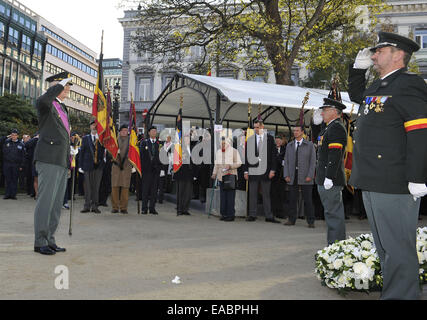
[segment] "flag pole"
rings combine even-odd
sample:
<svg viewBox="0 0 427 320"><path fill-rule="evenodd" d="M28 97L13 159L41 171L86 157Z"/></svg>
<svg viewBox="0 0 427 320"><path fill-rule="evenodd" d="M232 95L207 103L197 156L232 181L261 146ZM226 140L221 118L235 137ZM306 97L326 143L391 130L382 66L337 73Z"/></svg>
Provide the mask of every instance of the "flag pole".
<svg viewBox="0 0 427 320"><path fill-rule="evenodd" d="M245 155L246 153L245 162L247 162L248 161L247 156L247 142L249 134L249 132L251 128L251 124L252 118L251 120L252 104L252 100L253 99L249 98L248 103L248 127L246 135L245 144ZM248 218L249 216L249 173L248 174L248 179L246 182L246 201L247 199L246 208L246 213ZM249 171L249 167L248 170Z"/></svg>
<svg viewBox="0 0 427 320"><path fill-rule="evenodd" d="M137 206L137 215L141 215L140 201L139 197L141 189L141 181L142 177L137 174L136 177L136 188L137 196L136 194ZM130 119L132 119L131 126L131 130L135 129L134 128L134 124L136 123L136 119L133 118L135 112L133 112L134 104L133 95L131 91L131 111Z"/></svg>

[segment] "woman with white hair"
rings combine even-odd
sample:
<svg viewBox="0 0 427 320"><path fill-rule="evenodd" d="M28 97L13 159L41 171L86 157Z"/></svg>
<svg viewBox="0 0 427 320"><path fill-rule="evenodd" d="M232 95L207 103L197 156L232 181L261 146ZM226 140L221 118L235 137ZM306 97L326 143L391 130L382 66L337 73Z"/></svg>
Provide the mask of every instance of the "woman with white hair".
<svg viewBox="0 0 427 320"><path fill-rule="evenodd" d="M221 220L229 222L235 220L235 199L237 180L237 170L242 164L242 163L238 150L232 147L231 142L228 138L222 137L221 148L217 151L215 159L215 164L213 172L212 179L217 179L220 183L220 206Z"/></svg>

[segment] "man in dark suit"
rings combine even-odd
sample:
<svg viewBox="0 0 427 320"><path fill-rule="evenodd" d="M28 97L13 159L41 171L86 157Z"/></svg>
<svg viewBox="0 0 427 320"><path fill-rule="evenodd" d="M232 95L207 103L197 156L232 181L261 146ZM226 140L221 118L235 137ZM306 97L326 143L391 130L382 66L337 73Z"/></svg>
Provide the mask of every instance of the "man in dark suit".
<svg viewBox="0 0 427 320"><path fill-rule="evenodd" d="M191 157L191 153L192 155L190 136L186 135L183 139L182 150L182 165L178 171L172 175L176 183L177 216L190 215L189 211L189 207L191 202L193 189L193 182L198 173L197 166L196 167L192 161Z"/></svg>
<svg viewBox="0 0 427 320"><path fill-rule="evenodd" d="M84 174L84 184L85 202L84 207L81 213L87 213L91 211L99 215L102 212L98 209L99 203L99 191L103 173L103 169L105 164L104 157L105 159L105 148L101 145L97 131L96 121L94 119L90 124L91 133L83 137L79 154L79 172Z"/></svg>
<svg viewBox="0 0 427 320"><path fill-rule="evenodd" d="M262 120L255 120L254 127L255 134L250 137L247 141L247 145L245 151L245 171L244 176L245 180L249 181L249 215L247 219L248 222L254 222L257 218L257 209L258 189L261 185L264 212L266 220L266 222L276 223L280 223L279 221L275 220L271 209L271 200L270 196L271 188L271 182L276 174L276 166L277 164L275 142L273 136L269 135L265 129Z"/></svg>
<svg viewBox="0 0 427 320"><path fill-rule="evenodd" d="M361 50L350 69L349 80L349 93L351 100L360 104L354 132L353 166L350 183L354 187L362 190L364 204L380 260L383 278L382 300L420 299L419 273L419 264L416 246L416 237L420 203L420 198L427 194L427 85L422 78L407 71L407 66L413 52L419 51L419 45L410 39L393 33L379 32L379 44L373 48ZM366 71L372 65L381 78L375 81L366 89Z"/></svg>
<svg viewBox="0 0 427 320"><path fill-rule="evenodd" d="M325 98L323 107L321 107L323 120L326 126L320 133L320 137L318 145L318 162L316 170L316 182L319 195L323 204L326 223L328 228L327 241L329 245L335 243L336 240L340 241L346 239L345 220L345 215L342 195L342 191L346 184L344 169L344 156L347 143L347 133L345 128L340 119L343 110L347 107L340 102L329 98Z"/></svg>
<svg viewBox="0 0 427 320"><path fill-rule="evenodd" d="M272 206L272 210L275 217L285 218L287 213L285 212L286 190L286 184L284 180L283 173L283 162L285 157L286 147L285 139L282 135L277 135L275 140L277 153L276 154L276 167L277 173L272 180L271 192Z"/></svg>
<svg viewBox="0 0 427 320"><path fill-rule="evenodd" d="M155 208L157 200L157 194L159 183L162 164L160 161L159 142L157 139L157 130L155 127L151 127L148 132L149 138L140 142L140 152L142 172L142 214L147 214L149 209L149 214L158 215L158 213Z"/></svg>
<svg viewBox="0 0 427 320"><path fill-rule="evenodd" d="M39 98L36 103L39 127L39 140L35 149L34 158L36 169L38 173L38 194L34 220L35 238L34 251L44 255L52 255L58 252L65 252L65 249L57 246L54 235L59 223L65 192L67 175L70 164L70 128L66 106L62 102L66 99L69 93L72 79L70 74L66 73L61 73L45 80L51 83L51 86L46 93Z"/></svg>

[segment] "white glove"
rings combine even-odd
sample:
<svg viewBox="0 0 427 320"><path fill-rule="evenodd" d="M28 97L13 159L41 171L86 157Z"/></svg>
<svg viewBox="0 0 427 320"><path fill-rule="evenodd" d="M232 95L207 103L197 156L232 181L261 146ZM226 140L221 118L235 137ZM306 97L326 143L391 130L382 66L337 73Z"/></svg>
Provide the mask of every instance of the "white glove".
<svg viewBox="0 0 427 320"><path fill-rule="evenodd" d="M321 114L322 110L320 109L316 109L313 114L313 121L314 125L319 125L323 122L323 118Z"/></svg>
<svg viewBox="0 0 427 320"><path fill-rule="evenodd" d="M427 188L426 184L412 183L411 182L408 184L408 188L410 192L413 196L415 201L419 198L423 197L423 196L427 195Z"/></svg>
<svg viewBox="0 0 427 320"><path fill-rule="evenodd" d="M333 181L327 178L325 178L324 187L326 190L330 190L334 185L333 186Z"/></svg>
<svg viewBox="0 0 427 320"><path fill-rule="evenodd" d="M165 176L165 172L166 171L162 170L160 172L160 177L164 177Z"/></svg>
<svg viewBox="0 0 427 320"><path fill-rule="evenodd" d="M84 170L83 172L82 168L78 168L80 169L78 171L82 174L84 174Z"/></svg>
<svg viewBox="0 0 427 320"><path fill-rule="evenodd" d="M367 69L373 65L373 61L371 59L372 53L369 48L365 48L365 49L359 51L359 52L357 56L353 67L356 69Z"/></svg>
<svg viewBox="0 0 427 320"><path fill-rule="evenodd" d="M70 155L72 156L76 156L79 152L78 148L75 148L71 146L70 149Z"/></svg>
<svg viewBox="0 0 427 320"><path fill-rule="evenodd" d="M64 88L65 86L66 85L70 82L72 81L72 77L65 79L60 82L59 84L61 84Z"/></svg>
<svg viewBox="0 0 427 320"><path fill-rule="evenodd" d="M136 173L137 172L135 168L133 166L131 172L134 173Z"/></svg>

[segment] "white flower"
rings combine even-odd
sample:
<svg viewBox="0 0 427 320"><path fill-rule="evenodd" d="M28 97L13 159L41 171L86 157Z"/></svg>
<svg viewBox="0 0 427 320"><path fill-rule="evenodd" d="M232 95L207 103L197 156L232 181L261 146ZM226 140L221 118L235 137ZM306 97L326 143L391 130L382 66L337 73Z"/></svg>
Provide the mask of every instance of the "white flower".
<svg viewBox="0 0 427 320"><path fill-rule="evenodd" d="M359 262L354 264L353 269L355 273L356 277L356 279L365 280L372 280L375 273L375 271L367 266L365 263Z"/></svg>
<svg viewBox="0 0 427 320"><path fill-rule="evenodd" d="M333 264L334 269L339 270L343 265L343 261L342 259L338 259L334 261Z"/></svg>
<svg viewBox="0 0 427 320"><path fill-rule="evenodd" d="M377 260L374 256L370 256L366 261L366 265L370 268L372 268Z"/></svg>
<svg viewBox="0 0 427 320"><path fill-rule="evenodd" d="M371 256L371 253L368 251L363 250L361 254L363 258L367 259L367 258Z"/></svg>
<svg viewBox="0 0 427 320"><path fill-rule="evenodd" d="M423 264L426 259L423 253L419 252L417 252L418 256L419 264Z"/></svg>
<svg viewBox="0 0 427 320"><path fill-rule="evenodd" d="M420 268L419 270L419 274L423 274L424 273L424 269Z"/></svg>
<svg viewBox="0 0 427 320"><path fill-rule="evenodd" d="M364 241L361 243L361 247L365 249L370 250L372 249L372 243L368 241L364 240L366 241Z"/></svg>
<svg viewBox="0 0 427 320"><path fill-rule="evenodd" d="M350 256L346 256L343 261L344 261L345 266L350 267L352 267L354 262L354 261Z"/></svg>

